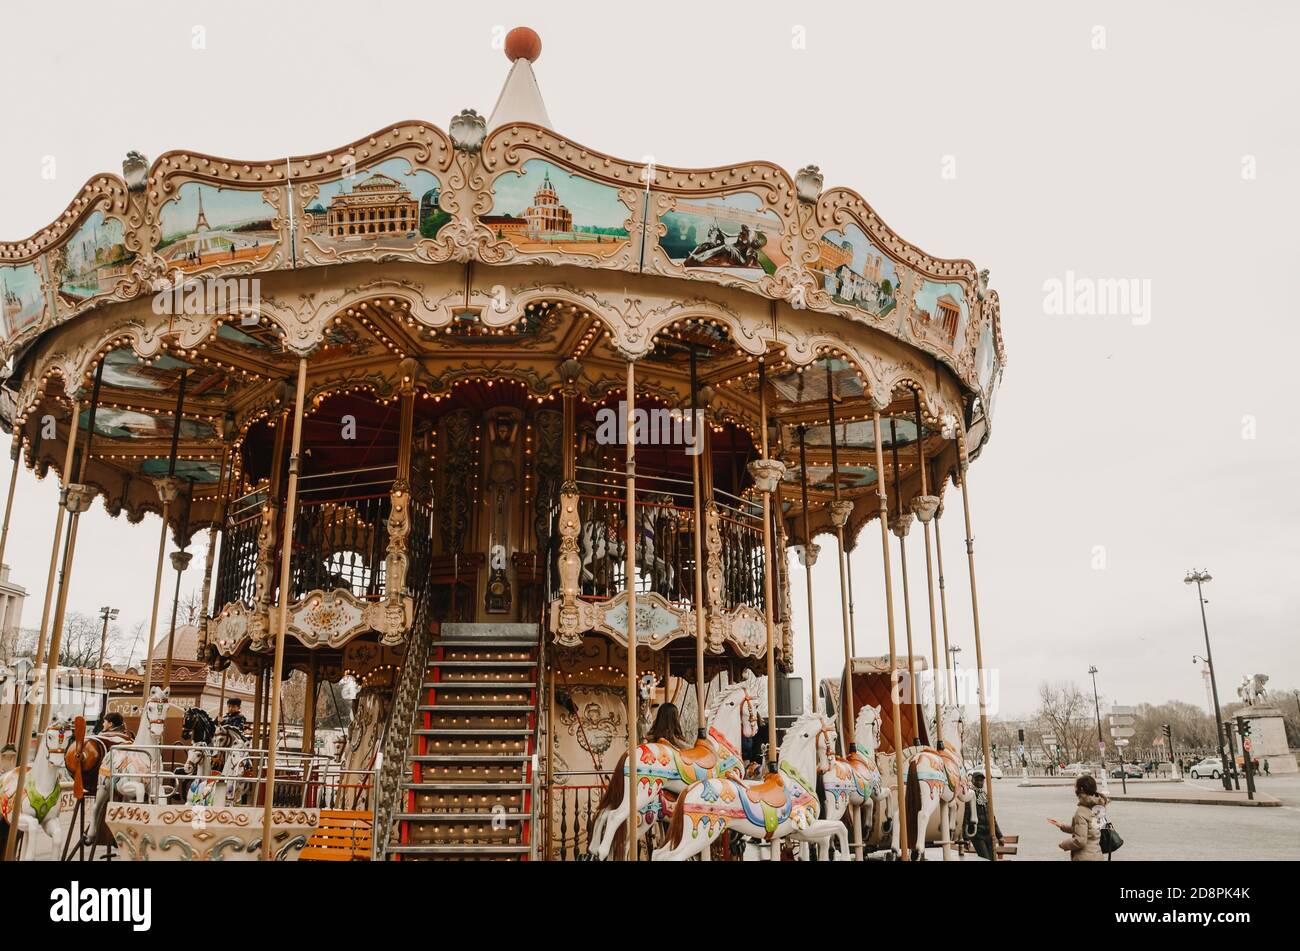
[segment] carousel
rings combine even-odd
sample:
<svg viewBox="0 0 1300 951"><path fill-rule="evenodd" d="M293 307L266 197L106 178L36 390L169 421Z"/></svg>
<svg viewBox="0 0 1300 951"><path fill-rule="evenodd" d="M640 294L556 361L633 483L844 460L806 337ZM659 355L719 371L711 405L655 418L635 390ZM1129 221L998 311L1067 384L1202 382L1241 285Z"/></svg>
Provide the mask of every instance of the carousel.
<svg viewBox="0 0 1300 951"><path fill-rule="evenodd" d="M19 836L104 843L129 860L268 860L957 858L972 790L966 764L989 758L967 469L987 441L1004 357L997 296L971 261L934 258L897 235L856 192L760 161L703 170L648 165L594 152L553 130L533 70L542 41L522 27L506 38L510 71L491 116L464 109L446 127L404 122L319 154L256 162L174 151L92 178L54 222L26 240L0 244L4 388L15 471L60 480L36 666L57 655L70 592L90 566L76 557L77 521L94 503L133 524L158 515L158 559L138 568L154 582L149 647L124 741L107 749L37 689L27 692L16 766L0 780L8 859ZM958 682L948 669L948 618L938 526L954 496L964 524L976 651L978 742L963 752ZM844 665L794 680L794 654L812 647L813 564L836 560ZM247 723L229 726L182 702L171 685L183 663L248 683ZM314 701L321 684L351 682L351 724L341 750L317 753ZM198 633L182 656L165 625L181 584L202 586ZM299 745L284 743L284 682L297 670L307 682ZM92 822L84 836L68 834L50 790L70 781ZM848 555L864 532L879 533L884 576L853 578ZM45 567L43 542L7 537L0 560ZM186 724L175 743L159 727L170 711ZM796 598L807 598L809 631L794 628Z"/></svg>

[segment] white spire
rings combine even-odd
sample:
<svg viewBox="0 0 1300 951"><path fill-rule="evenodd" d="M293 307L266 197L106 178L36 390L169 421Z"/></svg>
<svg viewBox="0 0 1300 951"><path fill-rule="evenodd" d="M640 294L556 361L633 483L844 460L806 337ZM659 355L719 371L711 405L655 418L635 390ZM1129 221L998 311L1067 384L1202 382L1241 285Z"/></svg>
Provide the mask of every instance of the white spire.
<svg viewBox="0 0 1300 951"><path fill-rule="evenodd" d="M500 126L514 122L530 122L549 129L553 128L531 64L540 56L541 40L534 31L526 27L516 27L507 35L505 43L506 56L512 61L512 66L486 127L489 133Z"/></svg>

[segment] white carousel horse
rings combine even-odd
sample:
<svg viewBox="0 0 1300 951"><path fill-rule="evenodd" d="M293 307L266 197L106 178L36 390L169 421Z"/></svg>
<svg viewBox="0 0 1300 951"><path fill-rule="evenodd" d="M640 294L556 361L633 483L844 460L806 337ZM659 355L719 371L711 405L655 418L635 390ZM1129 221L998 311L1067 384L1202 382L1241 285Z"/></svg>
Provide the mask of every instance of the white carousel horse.
<svg viewBox="0 0 1300 951"><path fill-rule="evenodd" d="M862 829L876 818L884 816L888 809L889 795L876 762L876 752L879 743L881 726L881 706L864 705L859 710L855 726L855 749L846 757L832 756L829 770L823 775L825 819L838 822L847 810L852 810L853 834L857 856L861 858Z"/></svg>
<svg viewBox="0 0 1300 951"><path fill-rule="evenodd" d="M109 777L101 779L96 792L93 814L86 840L93 843L108 803L115 792L125 798L133 798L138 804L158 795L156 775L161 767L161 744L169 702L169 690L154 686L151 690L150 697L141 714L140 725L132 742L113 749L108 753Z"/></svg>
<svg viewBox="0 0 1300 951"><path fill-rule="evenodd" d="M651 589L666 595L671 592L675 577L675 569L670 559L661 557L656 553L655 540L660 523L677 521L677 511L661 504L637 505L634 554L636 565L649 581ZM592 583L596 581L596 566L603 563L607 574L612 574L611 569L625 558L626 540L618 523L602 519L592 519L583 522L579 531L580 567L580 583ZM671 496L662 496L664 503L671 501Z"/></svg>
<svg viewBox="0 0 1300 951"><path fill-rule="evenodd" d="M242 732L232 725L218 727L211 746L197 753L192 751L187 760L187 766L192 759L207 760L208 770L190 784L186 800L186 804L218 808L223 807L229 803L240 804L246 794L249 784L246 779L250 772L251 758L247 751L247 739ZM213 758L219 755L222 759L221 771L213 775L211 768Z"/></svg>
<svg viewBox="0 0 1300 951"><path fill-rule="evenodd" d="M816 796L814 775L828 769L835 740L835 724L821 713L809 712L798 718L785 734L777 770L760 780L741 780L728 777L708 778L691 786L678 797L670 825L667 847L655 851L653 861L684 861L710 848L712 842L730 829L768 842L791 835L810 841L822 838L831 831L820 826L827 821L818 819L820 808Z"/></svg>
<svg viewBox="0 0 1300 951"><path fill-rule="evenodd" d="M950 815L941 835L945 841L952 841L954 826L958 823L966 805L974 798L975 791L967 775L961 749L962 717L961 706L945 705L942 710L944 747L942 751L927 747L912 747L905 750L904 781L906 802L898 806L898 815L908 824L908 839L913 854L923 854L925 838L932 814L943 805L949 805L955 802L961 807L955 815ZM899 848L902 822L894 822L892 847L896 852Z"/></svg>
<svg viewBox="0 0 1300 951"><path fill-rule="evenodd" d="M744 767L740 751L742 739L752 737L758 730L758 709L751 688L754 681L741 681L718 692L706 709L707 737L697 740L694 746L683 750L662 742L643 743L637 747L638 811L637 836L641 839L668 810L667 796L679 794L691 784L707 777L718 777L730 774L739 777ZM625 753L615 766L614 774L598 806L589 837L589 853L598 861L609 856L619 829L625 828L628 812L628 770Z"/></svg>
<svg viewBox="0 0 1300 951"><path fill-rule="evenodd" d="M18 771L15 767L0 777L0 826L7 835L9 823L16 821L25 838L21 860L34 860L36 846L35 833L39 830L50 837L56 856L64 836L60 819L61 779L64 755L73 731L72 721L59 718L50 723L43 736L26 776L25 789L20 793L17 788Z"/></svg>

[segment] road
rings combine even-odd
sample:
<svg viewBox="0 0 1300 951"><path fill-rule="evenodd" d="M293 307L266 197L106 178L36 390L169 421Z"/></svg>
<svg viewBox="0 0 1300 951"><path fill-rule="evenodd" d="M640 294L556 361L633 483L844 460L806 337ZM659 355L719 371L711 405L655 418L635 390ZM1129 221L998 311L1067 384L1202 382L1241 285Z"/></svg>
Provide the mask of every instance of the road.
<svg viewBox="0 0 1300 951"><path fill-rule="evenodd" d="M1287 776L1260 778L1257 789L1281 800L1280 807L1254 807L1132 802L1113 802L1107 812L1126 842L1116 855L1114 861L1169 860L1300 860L1300 773ZM993 796L998 823L1004 833L1020 835L1018 859L1066 861L1066 853L1057 847L1065 836L1046 822L1047 816L1068 822L1076 806L1070 786L1020 788L1016 776L994 782ZM1186 783L1208 789L1221 788L1208 779ZM1114 780L1114 791L1118 792L1119 782Z"/></svg>

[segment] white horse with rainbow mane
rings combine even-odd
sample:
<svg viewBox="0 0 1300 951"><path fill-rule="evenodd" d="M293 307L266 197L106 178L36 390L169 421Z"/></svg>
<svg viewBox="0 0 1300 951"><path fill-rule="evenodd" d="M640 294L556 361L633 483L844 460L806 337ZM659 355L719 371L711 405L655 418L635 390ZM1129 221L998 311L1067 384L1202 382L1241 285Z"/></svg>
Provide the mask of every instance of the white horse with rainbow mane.
<svg viewBox="0 0 1300 951"><path fill-rule="evenodd" d="M955 803L960 807L955 814L950 813L940 829L940 841L950 842L966 804L973 800L975 792L967 774L961 750L962 710L960 705L944 704L941 710L943 750L927 747L911 747L904 750L904 772L905 802L897 808L902 822L894 823L892 848L899 852L902 823L907 822L910 849L914 856L924 853L924 839L935 811ZM889 774L886 783L893 784L892 757L883 757L882 769Z"/></svg>
<svg viewBox="0 0 1300 951"><path fill-rule="evenodd" d="M829 769L836 734L834 722L822 714L813 711L798 718L785 734L777 770L760 780L744 780L727 777L708 778L691 786L678 797L670 825L667 847L655 851L653 861L684 861L708 850L715 840L730 830L769 842L792 835L806 841L816 841L832 833L828 827L835 824L843 834L843 825L819 819L820 805L816 797L815 775Z"/></svg>
<svg viewBox="0 0 1300 951"><path fill-rule="evenodd" d="M56 717L45 730L26 775L25 790L17 790L18 770L13 768L0 777L0 828L7 835L9 823L16 822L24 837L22 860L34 860L36 844L35 833L39 830L50 837L56 857L64 835L60 818L61 780L64 756L73 732L72 721Z"/></svg>
<svg viewBox="0 0 1300 951"><path fill-rule="evenodd" d="M638 818L636 829L638 838L644 837L659 819L666 816L671 806L671 797L701 779L742 774L741 741L757 733L759 712L757 700L766 683L766 677L740 681L720 690L704 712L709 734L685 750L662 742L641 743L637 748ZM625 753L619 760L592 822L589 837L589 852L597 861L608 859L620 830L625 828L628 814L628 780L627 757Z"/></svg>
<svg viewBox="0 0 1300 951"><path fill-rule="evenodd" d="M854 748L847 757L832 756L828 771L823 776L825 819L838 823L847 811L852 810L854 850L857 858L862 859L862 829L869 823L878 832L879 822L887 815L890 801L889 790L883 781L876 757L881 732L881 706L862 705L857 715L854 732Z"/></svg>

